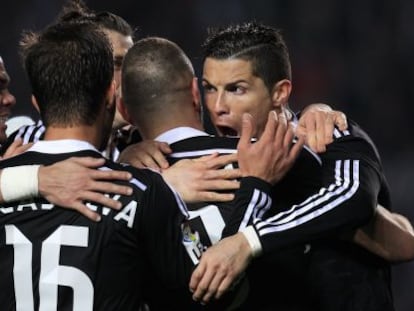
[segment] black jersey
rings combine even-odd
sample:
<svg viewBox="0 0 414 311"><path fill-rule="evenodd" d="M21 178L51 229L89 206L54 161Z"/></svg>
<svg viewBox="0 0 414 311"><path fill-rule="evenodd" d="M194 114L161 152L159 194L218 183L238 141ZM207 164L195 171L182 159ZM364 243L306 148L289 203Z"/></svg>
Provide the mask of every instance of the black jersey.
<svg viewBox="0 0 414 311"><path fill-rule="evenodd" d="M306 241L312 242L309 248L308 288L311 289L313 307L317 310L394 310L390 286L390 268L388 263L351 243L342 240L340 235L347 235L370 219L378 203L389 208L391 204L388 187L376 147L365 132L352 121L348 121L349 129L345 131L334 130L334 142L327 146L327 152L311 157L300 157L285 181L290 181L283 189L287 192L277 191L272 195L274 203L286 193L297 191L306 180L311 180L311 183L306 183L308 194L305 198L283 208L282 212L261 209L254 212L252 223L262 243L264 252L274 253L289 245L293 245ZM297 170L298 164L302 169Z"/></svg>
<svg viewBox="0 0 414 311"><path fill-rule="evenodd" d="M105 157L112 160L116 161L118 158L120 153L125 147L127 143L136 142L140 141L141 139L138 132L135 128L131 127L128 130L120 129L112 132L106 148L102 152ZM26 125L22 126L18 129L9 135L6 142L2 146L2 153L4 153L7 149L14 141L18 139L22 139L22 144L34 143L40 140L43 140L46 128L40 119L36 124Z"/></svg>
<svg viewBox="0 0 414 311"><path fill-rule="evenodd" d="M371 284L379 288L369 299L373 299L375 293L386 293L384 300L388 310L392 310L392 299L390 294L388 273L390 268L384 261L349 243L341 241L339 237L366 223L372 216L378 202L390 208L389 190L382 169L380 158L374 145L367 135L353 122L349 120L349 130L341 132L336 129L334 133L334 142L328 146L327 152L319 155L305 147L294 165L282 181L273 187L272 192L273 204L265 201L248 211L236 226L242 228L248 225L253 225L261 241L265 255L254 261L248 272L253 294L245 310L253 308L256 310L276 307L282 310L321 310L322 306L329 296L324 294L323 286L335 289L334 283L343 281L337 275L341 273L352 276L347 279L347 285L351 284L352 278L367 274L365 286ZM198 135L169 144L174 152L169 155L170 163L182 158L197 157L215 152L224 153L236 152L237 139ZM219 223L222 229L227 221L234 221L229 211L219 207L216 211L213 207L211 217L205 216L209 208L205 208L201 212L191 211L195 226L207 235L211 234L209 227L216 228ZM329 272L319 277L320 286L314 286L316 276L322 263L336 256L339 262L346 257L345 265L335 265L334 277ZM350 295L341 295L341 291L336 291L333 301L339 296L345 301ZM350 288L349 292L357 299L363 294ZM365 304L366 310L375 310L375 303L371 305ZM350 248L359 250L346 255L346 251ZM222 231L226 235L227 229L236 227L230 225ZM313 295L312 299L304 293L310 291ZM334 251L338 248L343 250L327 253L326 249ZM211 221L211 226L206 222L207 218Z"/></svg>
<svg viewBox="0 0 414 311"><path fill-rule="evenodd" d="M160 174L147 169L139 170L129 166L123 166L108 160L100 169L109 170L129 170L134 177L127 183L134 189L131 196L114 196L124 206L119 212L106 207L89 204L89 207L102 215L101 223L92 222L74 211L56 207L43 199L24 201L0 206L0 278L2 286L0 301L3 310L36 310L43 309L66 310L138 310L142 301L142 291L145 286L143 275L151 268L152 276L169 288L184 287L188 288L188 281L194 265L188 249L203 251L203 240L192 239L191 230L187 223L188 213L186 206L179 197L163 180ZM50 164L74 156L103 157L100 153L90 145L84 142L68 140L38 142L28 152L0 162L0 168L26 164ZM251 178L243 181L243 190L238 192L235 201L247 205L251 196L262 183Z"/></svg>

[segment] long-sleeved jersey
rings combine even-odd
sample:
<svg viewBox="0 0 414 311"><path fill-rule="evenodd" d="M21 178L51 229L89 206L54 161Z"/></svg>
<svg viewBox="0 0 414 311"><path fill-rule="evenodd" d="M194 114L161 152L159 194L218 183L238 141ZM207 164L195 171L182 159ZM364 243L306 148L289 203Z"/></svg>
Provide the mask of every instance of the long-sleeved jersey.
<svg viewBox="0 0 414 311"><path fill-rule="evenodd" d="M263 200L254 208L248 209L247 213L235 215L220 209L220 213L212 213L209 218L205 215L198 216L195 211L192 219L208 220L212 223L225 223L229 221L238 224L240 230L249 225L253 226L262 244L264 255L258 260L259 264L253 265L253 284L260 282L266 276L275 283L275 287L267 287L267 297L278 297L274 305L288 306L302 289L300 282L314 276L322 259L316 260L322 253L322 244L330 249L337 245L349 244L338 239L341 235L351 231L367 222L372 216L377 203L390 207L389 193L377 150L367 135L353 122L349 120L349 130L341 132L335 129L333 143L329 145L325 153L318 155L305 147L293 167L281 182L274 186L272 192L273 203ZM170 155L171 163L181 158L202 156L213 152L226 153L235 152L237 139L207 136L200 133L186 137L183 133L178 133L179 140L170 145L174 152ZM352 254L348 256L350 262L365 262L367 270L375 269L367 273L374 275L370 280L380 286L384 293L388 291L387 298L388 310L392 310L392 300L389 293L389 279L385 276L388 266L380 260L364 251L359 252L364 255ZM323 303L324 298L321 293L315 292L313 301L306 307L300 306L297 310L311 310L313 304L317 310ZM364 267L355 271L346 270L351 266L338 266L338 271L352 275L365 273ZM211 235L208 222L198 227ZM171 132L158 139L171 143ZM257 300L250 302L249 307L261 308ZM224 231L225 235L230 230L234 230L235 226L228 226ZM281 292L274 288L293 289ZM293 283L285 285L291 275ZM339 258L346 254L339 253L335 255ZM332 277L331 282L341 281ZM314 245L309 242L319 241ZM293 290L296 283L297 291ZM284 273L285 277L279 278Z"/></svg>
<svg viewBox="0 0 414 311"><path fill-rule="evenodd" d="M112 132L106 148L103 153L106 158L116 161L118 158L121 151L132 141L136 142L142 140L138 132L135 127L131 127L125 130L123 129L114 130ZM4 153L7 149L15 140L20 139L22 140L22 144L33 143L38 141L43 140L46 128L40 119L36 124L26 125L22 126L15 131L9 135L6 142L3 145L1 149L1 153Z"/></svg>
<svg viewBox="0 0 414 311"><path fill-rule="evenodd" d="M90 203L89 207L101 214L102 220L98 223L89 220L77 212L58 207L41 198L7 204L0 207L0 277L2 287L0 303L4 310L127 310L139 310L142 300L142 291L145 286L144 275L150 268L154 276L170 288L188 286L189 278L195 264L189 250L203 252L203 239L192 239L191 227L187 223L188 209L181 199L163 180L160 174L147 169L138 170L130 166L124 166L107 160L101 170L128 170L134 177L128 182L118 182L133 187L133 194L129 196L115 196L122 204L122 209L118 211ZM0 168L30 164L41 164L46 165L75 156L103 157L98 151L86 142L70 140L37 142L28 152L0 162ZM262 189L267 190L268 185L253 178L242 180L242 189L236 195L235 203L247 206L253 193Z"/></svg>

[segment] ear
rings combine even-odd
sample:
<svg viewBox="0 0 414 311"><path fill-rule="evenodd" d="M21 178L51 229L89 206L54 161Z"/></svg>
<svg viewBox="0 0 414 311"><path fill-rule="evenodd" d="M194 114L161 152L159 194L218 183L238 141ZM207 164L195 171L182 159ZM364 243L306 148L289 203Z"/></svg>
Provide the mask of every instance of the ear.
<svg viewBox="0 0 414 311"><path fill-rule="evenodd" d="M113 107L116 103L116 83L113 79L106 93L105 100L105 108L108 109L113 109Z"/></svg>
<svg viewBox="0 0 414 311"><path fill-rule="evenodd" d="M292 88L292 86L291 81L287 79L283 79L283 80L278 81L274 86L272 90L272 99L273 107L278 111L282 109L287 105Z"/></svg>
<svg viewBox="0 0 414 311"><path fill-rule="evenodd" d="M34 95L31 96L31 100L33 107L38 111L36 112L40 113L40 110L36 99Z"/></svg>
<svg viewBox="0 0 414 311"><path fill-rule="evenodd" d="M134 124L132 118L131 118L127 108L126 107L123 100L122 96L119 96L116 102L117 109L124 119L126 121L130 124Z"/></svg>
<svg viewBox="0 0 414 311"><path fill-rule="evenodd" d="M193 104L195 108L195 109L199 114L201 111L201 98L198 84L198 80L195 76L192 81L191 90L192 88L192 94Z"/></svg>

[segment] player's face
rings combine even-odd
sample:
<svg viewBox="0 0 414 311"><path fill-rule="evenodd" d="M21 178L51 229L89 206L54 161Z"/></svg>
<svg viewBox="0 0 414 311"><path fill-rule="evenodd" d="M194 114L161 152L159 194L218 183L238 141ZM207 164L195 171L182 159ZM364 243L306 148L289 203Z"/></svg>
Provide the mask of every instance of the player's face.
<svg viewBox="0 0 414 311"><path fill-rule="evenodd" d="M110 30L104 30L104 31L112 45L113 50L114 66L114 79L118 88L121 86L121 74L122 64L125 56L127 52L133 45L133 41L131 36L126 36L118 32ZM127 124L127 123L118 111L116 112L113 124L113 129L119 128Z"/></svg>
<svg viewBox="0 0 414 311"><path fill-rule="evenodd" d="M207 58L204 63L203 72L203 80L204 98L206 106L209 111L211 119L217 131L220 136L233 136L240 135L241 129L242 117L243 113L251 113L256 124L254 134L257 137L262 133L268 117L268 112L273 108L272 101L272 97L262 79L252 74L251 62L240 59L234 59L220 60L212 58Z"/></svg>
<svg viewBox="0 0 414 311"><path fill-rule="evenodd" d="M7 139L6 132L7 127L5 123L8 119L11 113L11 108L15 105L16 101L14 96L9 92L8 87L10 82L10 78L5 68L2 58L0 56L0 143L4 143Z"/></svg>

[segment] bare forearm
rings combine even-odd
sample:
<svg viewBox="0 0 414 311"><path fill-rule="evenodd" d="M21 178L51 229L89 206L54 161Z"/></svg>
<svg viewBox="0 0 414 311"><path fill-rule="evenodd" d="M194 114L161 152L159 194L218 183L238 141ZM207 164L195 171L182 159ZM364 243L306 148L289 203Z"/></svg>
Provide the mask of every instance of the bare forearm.
<svg viewBox="0 0 414 311"><path fill-rule="evenodd" d="M353 238L354 242L375 254L391 262L397 263L412 260L414 259L414 230L409 220L400 214L392 213L383 207L378 205L377 212L370 223L356 231Z"/></svg>

